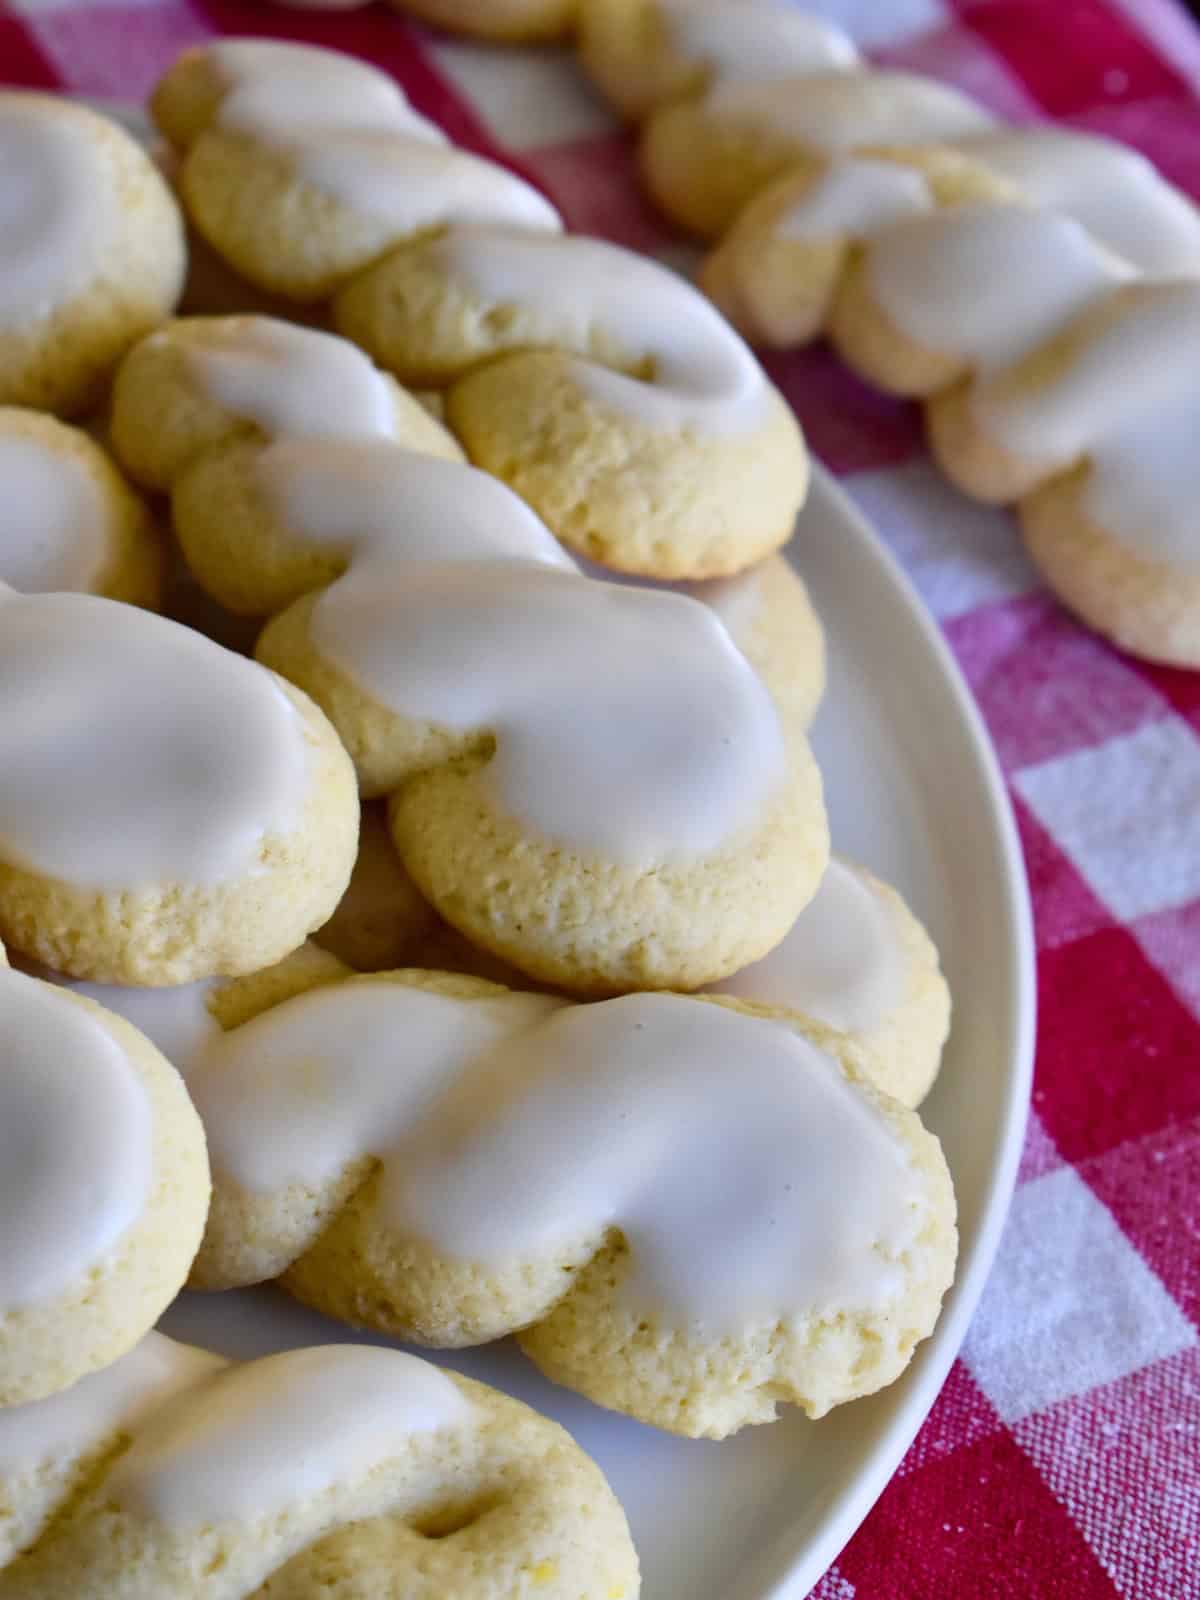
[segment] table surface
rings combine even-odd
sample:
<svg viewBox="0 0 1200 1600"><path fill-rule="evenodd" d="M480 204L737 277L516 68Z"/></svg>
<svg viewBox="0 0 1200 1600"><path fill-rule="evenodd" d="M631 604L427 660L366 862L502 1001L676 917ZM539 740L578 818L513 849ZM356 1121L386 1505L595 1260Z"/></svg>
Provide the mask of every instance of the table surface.
<svg viewBox="0 0 1200 1600"><path fill-rule="evenodd" d="M814 1593L818 1600L1005 1600L1196 1600L1200 1595L1200 674L1155 668L1122 656L1076 626L1037 583L1006 513L969 504L938 479L924 453L916 412L861 387L823 350L774 358L767 363L821 455L898 554L945 631L988 722L1009 786L1028 859L1038 942L1041 1022L1028 1145L1001 1254L960 1359L911 1453L867 1522ZM0 0L0 81L128 100L142 97L180 48L221 32L295 37L348 49L391 70L417 105L461 143L515 166L549 192L572 228L669 255L674 241L636 192L628 142L582 84L566 52L500 52L423 33L380 5L337 17L211 0ZM1014 122L1053 118L1129 141L1200 198L1200 32L1175 0L825 0L820 9L845 23L874 57L953 81Z"/></svg>

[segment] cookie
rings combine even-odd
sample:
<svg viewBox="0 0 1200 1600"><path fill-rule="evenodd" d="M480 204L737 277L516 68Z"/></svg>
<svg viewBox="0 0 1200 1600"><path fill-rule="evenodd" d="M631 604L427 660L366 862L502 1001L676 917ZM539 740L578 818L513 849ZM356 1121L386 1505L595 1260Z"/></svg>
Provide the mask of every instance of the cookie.
<svg viewBox="0 0 1200 1600"><path fill-rule="evenodd" d="M940 1149L913 1114L860 1079L839 1036L811 1021L784 1023L735 1000L642 994L586 1006L444 974L410 971L350 979L278 1005L191 1058L187 1083L205 1124L215 1176L214 1204L192 1282L205 1289L274 1279L307 1303L354 1323L438 1347L476 1344L520 1329L523 1347L549 1375L601 1403L675 1432L719 1437L774 1416L777 1401L795 1402L813 1415L893 1381L933 1325L955 1258L954 1197Z"/></svg>
<svg viewBox="0 0 1200 1600"><path fill-rule="evenodd" d="M956 484L980 498L1016 501L1027 550L1059 598L1090 626L1136 656L1181 667L1200 668L1200 532L1195 515L1200 479L1195 443L1200 401L1194 373L1200 345L1200 282L1131 281L1104 296L1012 366L978 376L932 399L927 406L931 442L938 462ZM1131 369L1143 374L1137 386L1127 383Z"/></svg>
<svg viewBox="0 0 1200 1600"><path fill-rule="evenodd" d="M851 69L859 65L859 55L850 37L827 20L797 10L784 0L581 0L577 37L581 66L606 98L624 117L638 122L659 106L699 94L717 79L765 80L802 77L813 73Z"/></svg>
<svg viewBox="0 0 1200 1600"><path fill-rule="evenodd" d="M819 779L802 725L788 722L712 610L683 595L598 582L581 574L530 510L498 481L456 462L399 448L384 380L354 347L306 330L287 329L288 362L275 360L281 324L177 323L131 353L116 382L113 434L126 465L152 482L171 481L175 530L195 575L229 609L275 614L260 636L256 655L324 707L354 760L364 797L391 797L390 828L408 873L435 908L474 942L539 980L597 994L639 987L698 987L767 953L815 890L829 848ZM455 445L411 398L406 438L420 450L432 439L446 456Z"/></svg>
<svg viewBox="0 0 1200 1600"><path fill-rule="evenodd" d="M202 1236L210 1191L204 1135L178 1074L158 1050L126 1021L98 1005L4 966L0 973L0 1407L22 1406L67 1388L125 1354L144 1335L182 1286Z"/></svg>
<svg viewBox="0 0 1200 1600"><path fill-rule="evenodd" d="M353 769L327 718L301 692L263 668L162 617L102 598L68 593L24 596L0 587L0 934L13 949L75 977L158 986L257 970L280 959L330 916L348 881L356 852L358 805Z"/></svg>
<svg viewBox="0 0 1200 1600"><path fill-rule="evenodd" d="M122 1361L54 1399L0 1414L0 1504L9 1514L0 1525L0 1583L7 1600L138 1595L150 1600L243 1600L252 1594L286 1597L388 1593L453 1595L458 1600L496 1600L534 1587L551 1600L637 1600L639 1568L624 1516L602 1473L562 1428L497 1391L399 1352L357 1345L315 1346L236 1365L152 1333Z"/></svg>
<svg viewBox="0 0 1200 1600"><path fill-rule="evenodd" d="M387 825L386 803L369 801L362 810L358 855L348 888L332 917L315 935L316 943L356 970L370 972L408 965L426 965L421 952L445 925L418 891L399 858Z"/></svg>
<svg viewBox="0 0 1200 1600"><path fill-rule="evenodd" d="M541 43L559 39L568 34L579 0L388 0L398 9L422 21L457 33L503 43Z"/></svg>
<svg viewBox="0 0 1200 1600"><path fill-rule="evenodd" d="M831 860L817 893L783 941L763 959L713 987L713 992L752 1002L782 1017L809 1018L842 1036L842 1054L865 1081L908 1107L919 1106L936 1078L950 1022L950 992L940 971L937 951L924 928L894 889L862 867L836 857Z"/></svg>
<svg viewBox="0 0 1200 1600"><path fill-rule="evenodd" d="M115 122L56 96L0 91L0 164L6 175L5 235L0 243L0 403L75 414L100 399L111 370L127 348L171 312L180 295L185 267L182 218L166 184L145 152Z"/></svg>
<svg viewBox="0 0 1200 1600"><path fill-rule="evenodd" d="M820 71L795 79L718 81L702 95L658 110L645 124L640 149L641 172L652 196L673 221L709 239L723 233L752 198L782 173L822 168L831 155L874 147L952 140L990 128L991 120L980 107L951 86L901 71Z"/></svg>
<svg viewBox="0 0 1200 1600"><path fill-rule="evenodd" d="M668 579L731 575L785 543L807 488L807 458L796 420L741 339L691 287L665 268L609 243L561 236L558 216L539 194L504 170L447 146L441 133L414 113L392 82L361 63L324 51L251 41L223 41L183 55L154 96L155 119L183 154L179 182L192 222L237 272L262 288L310 304L333 298L333 322L405 384L444 390L446 421L475 463L509 483L570 548L619 570Z"/></svg>
<svg viewBox="0 0 1200 1600"><path fill-rule="evenodd" d="M90 435L36 411L0 406L0 583L26 594L68 590L99 595L156 610L161 600L165 551L146 506Z"/></svg>

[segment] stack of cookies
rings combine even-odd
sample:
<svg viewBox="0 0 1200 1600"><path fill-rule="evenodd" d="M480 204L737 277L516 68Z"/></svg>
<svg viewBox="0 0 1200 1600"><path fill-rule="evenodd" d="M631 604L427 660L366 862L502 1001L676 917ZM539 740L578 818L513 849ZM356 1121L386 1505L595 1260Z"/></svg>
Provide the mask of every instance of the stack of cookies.
<svg viewBox="0 0 1200 1600"><path fill-rule="evenodd" d="M151 109L172 154L157 164L101 117L36 96L0 96L0 165L24 174L26 202L0 258L0 911L0 1346L0 1592L6 1599L356 1594L396 1570L431 1594L633 1597L638 1569L622 1513L598 1470L558 1427L504 1396L395 1351L339 1345L233 1366L150 1331L183 1284L220 1291L268 1281L353 1327L444 1350L513 1335L545 1374L610 1409L682 1435L722 1438L793 1403L814 1417L896 1380L934 1324L955 1266L955 1201L944 1157L915 1111L937 1073L950 1007L933 944L894 890L831 851L820 776L807 735L825 680L821 626L800 579L780 555L807 490L804 440L747 346L708 299L666 270L615 247L569 236L540 194L444 140L384 76L348 57L240 40L188 52L159 84Z"/></svg>

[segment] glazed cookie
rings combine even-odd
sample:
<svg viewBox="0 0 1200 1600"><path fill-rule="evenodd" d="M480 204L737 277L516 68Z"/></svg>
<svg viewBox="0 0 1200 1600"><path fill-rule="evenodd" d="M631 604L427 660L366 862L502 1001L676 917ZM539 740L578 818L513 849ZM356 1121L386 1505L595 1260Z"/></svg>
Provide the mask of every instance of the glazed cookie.
<svg viewBox="0 0 1200 1600"><path fill-rule="evenodd" d="M0 966L0 1407L22 1405L66 1388L124 1354L140 1339L183 1285L202 1235L209 1198L209 1176L203 1131L176 1071L149 1041L121 1018L94 1003Z"/></svg>
<svg viewBox="0 0 1200 1600"><path fill-rule="evenodd" d="M550 1376L613 1408L680 1433L719 1437L774 1416L777 1401L793 1401L813 1415L893 1381L933 1325L955 1261L954 1199L940 1148L913 1114L860 1080L836 1035L812 1022L785 1024L736 1001L645 994L583 1007L462 977L412 971L351 979L287 1002L219 1038L190 1059L187 1083L205 1123L216 1177L210 1224L192 1281L204 1288L230 1287L276 1277L300 1299L341 1318L436 1346L473 1345L520 1329L524 1348Z"/></svg>
<svg viewBox="0 0 1200 1600"><path fill-rule="evenodd" d="M0 91L0 168L5 172L6 208L0 247L0 403L76 414L98 399L111 371L125 349L171 312L180 294L185 266L182 218L166 184L144 151L116 123L59 97Z"/></svg>
<svg viewBox="0 0 1200 1600"><path fill-rule="evenodd" d="M950 996L932 940L896 891L863 868L835 857L829 864L818 891L784 940L768 956L714 987L712 991L755 1003L782 1017L810 1018L843 1036L842 1055L865 1081L907 1106L918 1106L934 1083L950 1023Z"/></svg>
<svg viewBox="0 0 1200 1600"><path fill-rule="evenodd" d="M611 244L560 235L557 214L536 192L504 170L447 146L438 131L415 114L389 79L346 57L294 47L235 40L187 53L163 80L154 98L155 118L183 153L180 183L193 222L238 272L263 287L307 303L334 296L334 323L407 385L444 390L446 420L474 462L514 487L566 545L610 567L662 578L703 578L736 573L787 541L806 490L807 460L798 424L741 339L694 289L665 268Z"/></svg>
<svg viewBox="0 0 1200 1600"><path fill-rule="evenodd" d="M352 767L329 722L304 694L272 673L163 618L107 600L76 593L22 596L0 585L0 934L22 954L77 977L155 985L257 970L278 960L331 915L348 881L356 850L358 806Z"/></svg>
<svg viewBox="0 0 1200 1600"><path fill-rule="evenodd" d="M766 80L803 77L814 73L850 70L860 64L858 52L849 36L828 21L797 10L788 0L581 0L578 31L580 63L604 96L624 116L637 122L662 105L698 94L718 79Z"/></svg>
<svg viewBox="0 0 1200 1600"><path fill-rule="evenodd" d="M0 1415L0 1587L6 1600L60 1600L65 1595L121 1600L241 1600L268 1595L284 1600L383 1593L493 1600L535 1590L550 1600L637 1600L639 1568L623 1513L599 1469L562 1428L499 1392L403 1353L358 1345L321 1346L235 1364L152 1333L122 1361L63 1395Z"/></svg>
<svg viewBox="0 0 1200 1600"><path fill-rule="evenodd" d="M196 323L162 331L130 355L116 382L113 433L127 466L151 482L170 482L176 533L197 579L229 609L274 615L259 639L258 658L310 693L328 713L355 761L364 797L390 796L392 837L419 891L468 938L537 979L590 993L696 985L722 977L772 948L815 890L828 850L820 783L802 725L783 718L713 611L684 596L598 582L581 574L530 510L496 480L458 463L399 448L384 380L354 346L279 324ZM413 446L455 452L452 441L414 400L406 431ZM289 408L302 393L303 430L292 436ZM342 390L317 372L327 359L342 376ZM281 364L274 355L284 337L292 354Z"/></svg>
<svg viewBox="0 0 1200 1600"><path fill-rule="evenodd" d="M960 487L982 499L1016 500L1027 549L1054 591L1085 622L1134 655L1183 667L1200 668L1200 459L1195 448L1200 419L1200 387L1195 379L1200 352L1200 280L1126 283L1080 314L1010 367L976 376L928 402L931 443L941 466ZM1127 382L1131 369L1142 374L1138 385Z"/></svg>
<svg viewBox="0 0 1200 1600"><path fill-rule="evenodd" d="M164 551L146 507L91 436L36 411L0 406L0 581L25 594L67 590L89 593L156 609L161 601Z"/></svg>

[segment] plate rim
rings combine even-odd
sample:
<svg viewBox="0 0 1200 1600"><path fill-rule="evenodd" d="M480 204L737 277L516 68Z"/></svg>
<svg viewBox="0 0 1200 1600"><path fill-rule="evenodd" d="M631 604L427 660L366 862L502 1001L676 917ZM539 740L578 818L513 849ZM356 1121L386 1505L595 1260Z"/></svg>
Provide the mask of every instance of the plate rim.
<svg viewBox="0 0 1200 1600"><path fill-rule="evenodd" d="M960 1250L959 1266L936 1327L919 1352L920 1367L903 1375L909 1391L869 1452L868 1460L830 1507L818 1532L805 1538L802 1549L785 1533L776 1537L749 1571L744 1600L800 1600L827 1572L874 1507L930 1413L960 1351L996 1259L1016 1183L1031 1104L1036 1036L1037 1002L1036 953L1031 900L1024 855L1006 782L987 725L942 629L894 553L832 472L815 457L805 510L822 500L869 555L932 657L956 709L988 803L987 825L998 850L1009 943L1013 956L1010 1014L1009 1086L978 1226L965 1257ZM790 544L780 553L791 560ZM803 577L803 562L793 563Z"/></svg>

